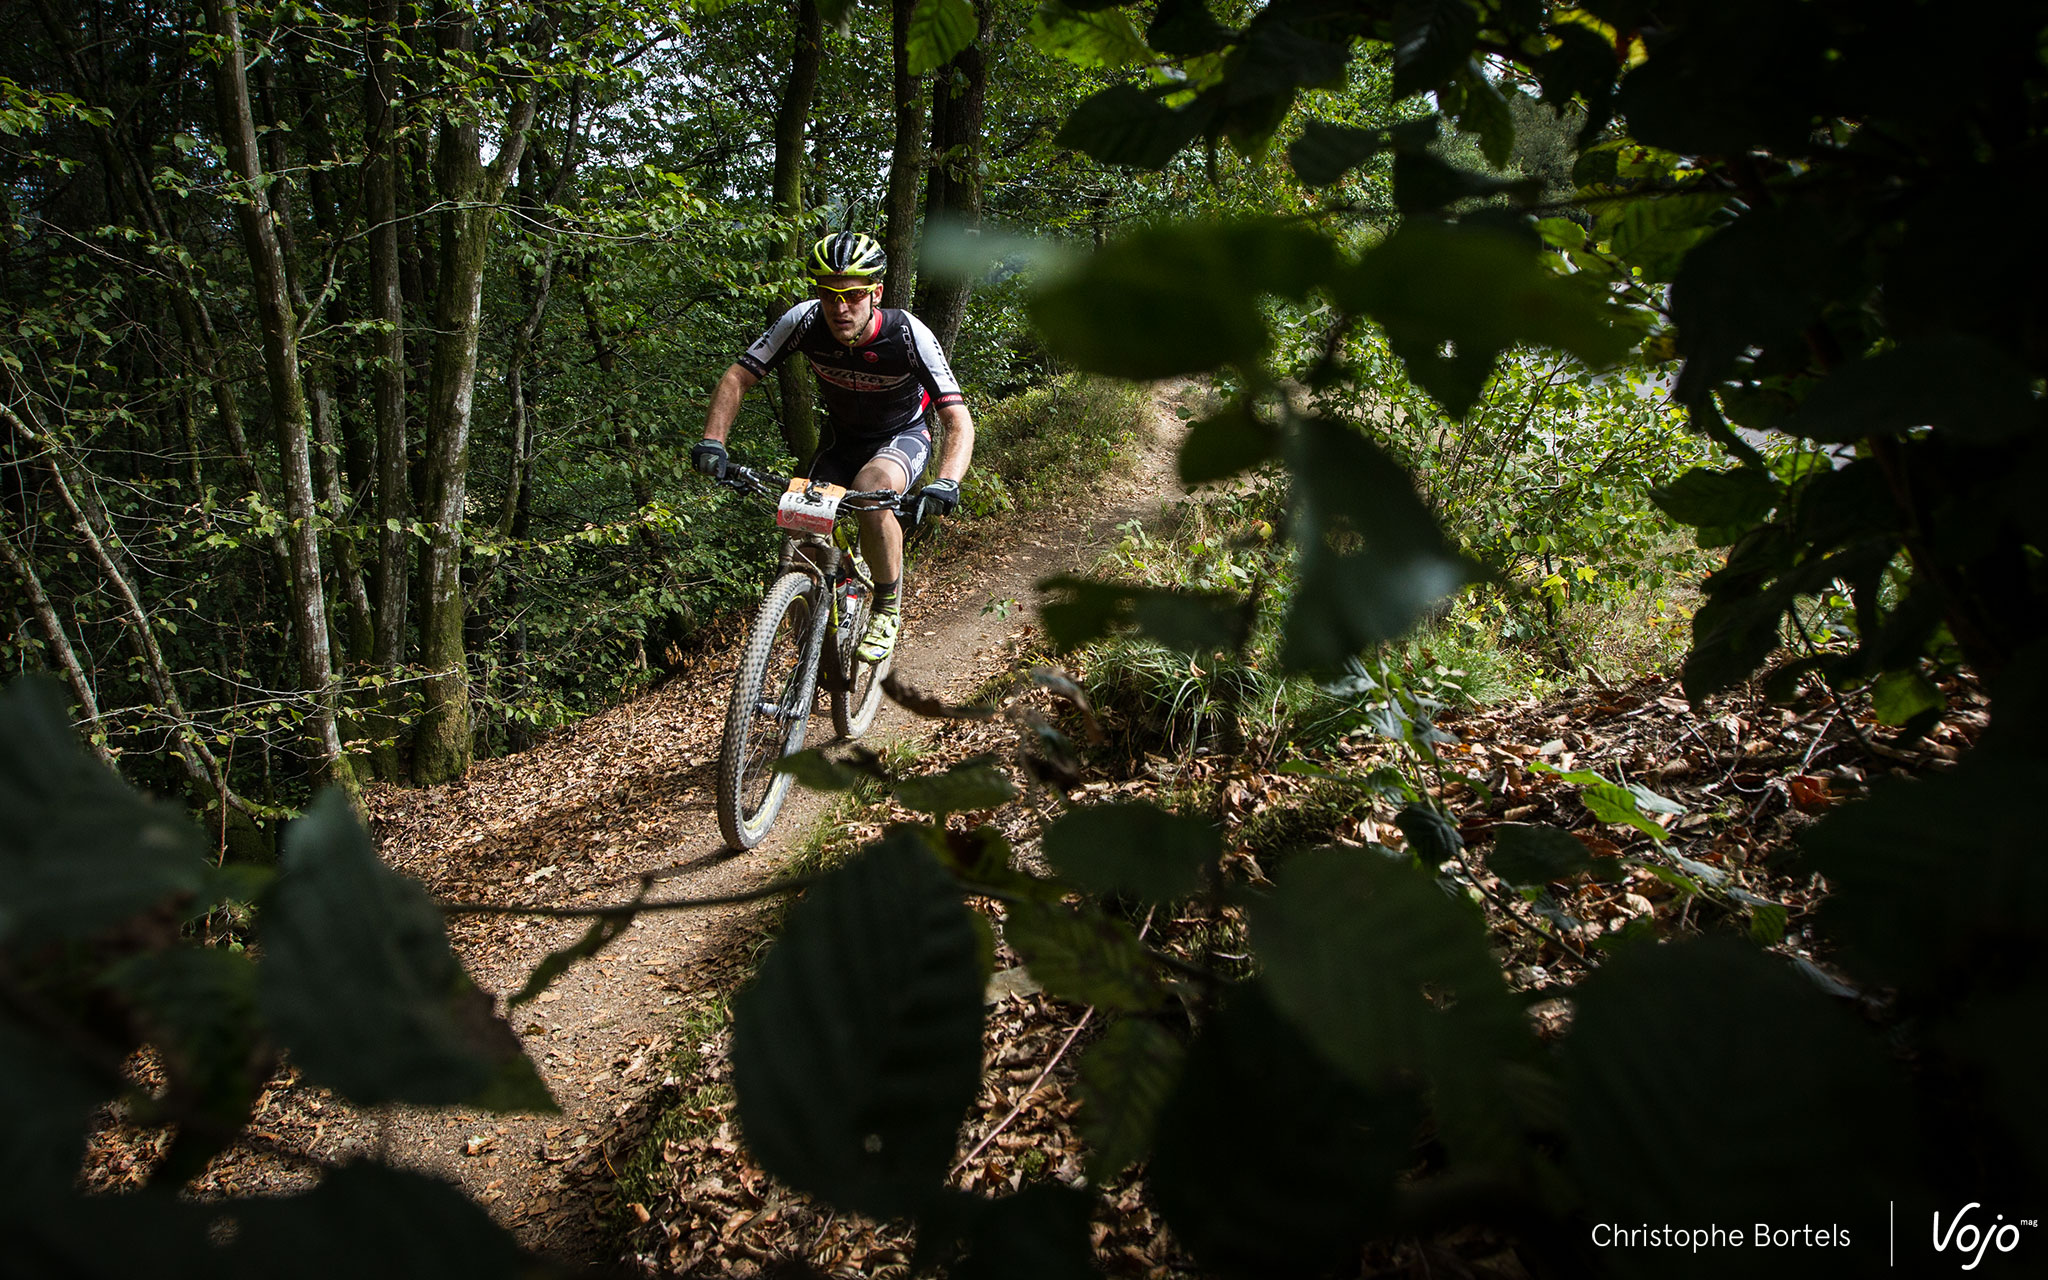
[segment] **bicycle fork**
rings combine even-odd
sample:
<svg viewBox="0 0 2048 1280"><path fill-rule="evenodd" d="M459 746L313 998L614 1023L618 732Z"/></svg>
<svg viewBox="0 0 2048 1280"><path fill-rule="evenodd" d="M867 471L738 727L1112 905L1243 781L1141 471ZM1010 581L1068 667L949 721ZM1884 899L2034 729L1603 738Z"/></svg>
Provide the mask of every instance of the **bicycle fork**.
<svg viewBox="0 0 2048 1280"><path fill-rule="evenodd" d="M795 697L780 704L763 701L758 711L788 725L807 721L817 688L818 676L823 660L825 639L836 625L839 606L838 593L829 587L833 574L827 573L817 579L821 588L819 594L828 602L825 608L812 607L801 650L802 658L795 683Z"/></svg>

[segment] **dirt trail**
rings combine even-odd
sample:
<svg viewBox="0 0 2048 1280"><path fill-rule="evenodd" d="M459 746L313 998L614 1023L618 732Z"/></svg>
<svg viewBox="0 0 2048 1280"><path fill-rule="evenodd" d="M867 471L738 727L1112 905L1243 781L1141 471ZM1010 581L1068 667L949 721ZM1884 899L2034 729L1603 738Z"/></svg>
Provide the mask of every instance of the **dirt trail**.
<svg viewBox="0 0 2048 1280"><path fill-rule="evenodd" d="M629 900L643 875L655 875L654 901L737 894L764 885L805 841L826 811L826 798L798 789L767 842L743 856L723 849L710 790L734 654L706 654L684 677L512 757L482 763L461 783L428 790L379 789L369 801L383 857L444 900L578 905ZM679 1021L677 1006L724 986L751 964L761 907L747 906L642 915L624 937L592 961L581 963L510 1019L563 1110L555 1117L403 1109L366 1116L301 1083L284 1081L268 1090L252 1128L326 1161L367 1154L453 1180L532 1248L575 1262L605 1262L594 1200L616 1176L624 1132L648 1091L661 1083ZM897 671L914 687L958 698L997 673L1032 624L1035 580L1086 563L1123 521L1154 517L1179 490L1172 467L1180 426L1170 411L1181 389L1167 387L1155 399L1152 439L1128 479L1110 479L1081 512L994 519L915 577ZM580 934L581 922L465 916L450 922L456 946L478 985L503 997L518 989L535 962ZM305 1182L307 1172L241 1151L216 1162L205 1183L220 1194L276 1193ZM867 741L920 735L922 722L888 704ZM813 743L832 740L829 715L813 721ZM1011 610L984 609L990 600L1019 602Z"/></svg>

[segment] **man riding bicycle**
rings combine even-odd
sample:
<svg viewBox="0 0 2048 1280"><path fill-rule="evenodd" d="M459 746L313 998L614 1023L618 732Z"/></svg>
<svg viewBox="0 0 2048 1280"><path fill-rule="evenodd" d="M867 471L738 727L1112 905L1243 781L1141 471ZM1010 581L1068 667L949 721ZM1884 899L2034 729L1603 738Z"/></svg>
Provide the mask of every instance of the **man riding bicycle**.
<svg viewBox="0 0 2048 1280"><path fill-rule="evenodd" d="M929 329L907 311L878 306L887 255L872 236L849 232L820 239L805 261L817 295L789 309L726 371L712 395L702 440L692 449L692 465L709 476L722 477L727 463L726 440L745 393L793 353L805 355L816 377L827 414L819 449L808 470L810 479L858 490L891 489L906 492L923 471L933 449L927 414L934 411L945 430L937 478L915 494L909 524L956 509L973 450L974 424L943 351ZM872 616L856 652L861 660L880 664L892 654L900 628L904 528L892 511L882 508L859 513L860 546L876 583Z"/></svg>

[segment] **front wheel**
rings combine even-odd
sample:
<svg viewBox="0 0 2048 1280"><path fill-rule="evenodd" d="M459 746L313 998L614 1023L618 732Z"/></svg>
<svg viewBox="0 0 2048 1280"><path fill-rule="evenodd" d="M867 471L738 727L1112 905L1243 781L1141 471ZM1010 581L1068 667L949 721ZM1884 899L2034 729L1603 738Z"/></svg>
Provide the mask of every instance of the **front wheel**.
<svg viewBox="0 0 2048 1280"><path fill-rule="evenodd" d="M772 585L757 614L735 677L722 740L716 787L716 805L721 831L730 848L751 849L766 836L787 796L792 778L773 771L775 761L801 749L807 730L815 683L804 654L819 596L817 584L805 573L786 573Z"/></svg>

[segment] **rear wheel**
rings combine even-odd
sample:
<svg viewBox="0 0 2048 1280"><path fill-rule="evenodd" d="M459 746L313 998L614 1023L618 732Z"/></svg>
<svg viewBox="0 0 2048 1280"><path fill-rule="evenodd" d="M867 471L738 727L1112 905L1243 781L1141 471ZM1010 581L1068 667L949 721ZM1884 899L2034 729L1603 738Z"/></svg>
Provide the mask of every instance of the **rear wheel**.
<svg viewBox="0 0 2048 1280"><path fill-rule="evenodd" d="M772 772L775 761L802 748L816 684L805 668L804 649L820 594L813 579L802 573L786 573L773 584L755 619L735 677L722 742L716 785L716 804L721 831L730 847L749 850L765 837L789 792L791 776Z"/></svg>
<svg viewBox="0 0 2048 1280"><path fill-rule="evenodd" d="M870 727L878 710L882 695L882 681L891 663L873 664L861 661L856 653L871 615L872 589L863 589L849 626L840 633L834 655L839 671L845 675L845 688L834 692L832 702L835 727L841 736L849 739L858 737Z"/></svg>

